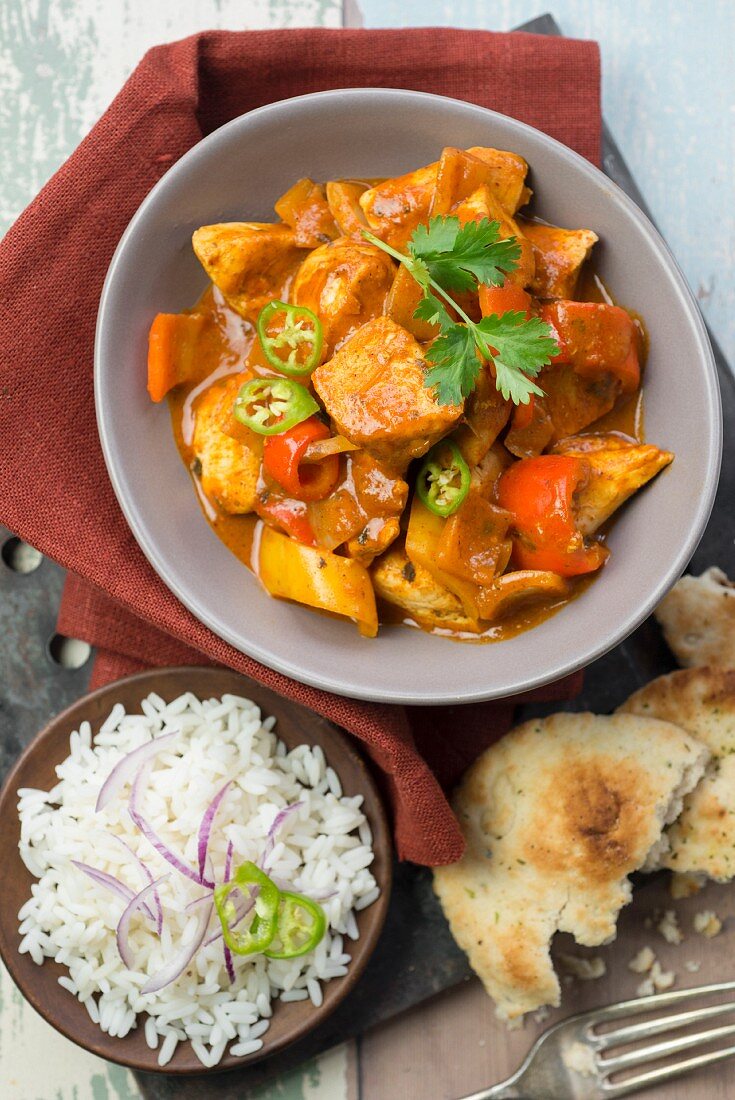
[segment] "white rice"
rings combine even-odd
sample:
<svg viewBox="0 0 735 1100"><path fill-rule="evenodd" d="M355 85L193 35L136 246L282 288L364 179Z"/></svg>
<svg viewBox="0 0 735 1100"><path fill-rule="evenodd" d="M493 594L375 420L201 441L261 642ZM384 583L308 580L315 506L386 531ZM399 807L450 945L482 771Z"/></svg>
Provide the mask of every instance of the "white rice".
<svg viewBox="0 0 735 1100"><path fill-rule="evenodd" d="M69 969L58 982L85 1005L91 1019L110 1035L123 1036L142 1022L148 1047L156 1049L161 1067L171 1061L179 1042L187 1040L204 1067L216 1066L226 1051L242 1058L262 1048L275 1000L323 1002L322 982L345 975L352 956L344 950L344 938L358 939L355 912L375 902L380 892L369 869L373 859L371 831L361 809L362 798L343 796L340 781L319 747L300 746L289 753L273 732L274 718L264 719L252 701L231 695L200 701L189 692L168 704L153 693L143 700L140 714L129 714L117 703L93 740L88 722L70 734L70 754L56 769L58 781L51 791L19 790L20 856L37 881L19 913L21 950L39 964L51 957ZM193 868L197 868L197 837L202 814L224 782L233 781L219 808L208 844L217 883L222 881L228 839L234 846L233 868L248 859L258 863L276 813L299 800L304 804L284 821L265 870L320 902L328 919L329 931L312 953L290 960L271 960L262 955L233 957L236 979L232 986L227 976L221 939L200 948L182 975L157 993L141 994L140 989L195 932L196 914L184 910L204 889L171 868L135 827L128 813L128 785L98 814L94 808L101 785L122 756L152 739L175 730L180 733L156 756L142 811L161 838ZM77 860L114 876L136 893L146 885L141 869L119 839L141 858L155 878L171 872L158 889L165 914L161 938L140 911L132 918L129 940L137 966L127 970L116 947L116 928L126 902L93 881L70 861ZM212 914L208 936L219 930L218 918Z"/></svg>

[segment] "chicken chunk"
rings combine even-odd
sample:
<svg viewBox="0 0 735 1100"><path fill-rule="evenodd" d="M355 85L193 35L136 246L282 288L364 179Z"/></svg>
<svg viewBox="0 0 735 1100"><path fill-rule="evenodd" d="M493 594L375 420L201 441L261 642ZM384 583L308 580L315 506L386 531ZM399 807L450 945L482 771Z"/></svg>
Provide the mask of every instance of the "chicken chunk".
<svg viewBox="0 0 735 1100"><path fill-rule="evenodd" d="M595 233L588 229L569 230L533 222L522 222L523 233L532 245L535 261L535 274L530 286L532 293L538 297L569 299L573 298L580 271L598 238Z"/></svg>
<svg viewBox="0 0 735 1100"><path fill-rule="evenodd" d="M322 323L324 339L324 358L328 358L366 322L381 315L395 276L395 265L392 259L380 249L366 241L340 238L334 242L317 248L307 256L297 272L292 288L292 301L311 310L318 315Z"/></svg>
<svg viewBox="0 0 735 1100"><path fill-rule="evenodd" d="M397 472L413 458L423 455L435 441L448 432L462 414L462 405L438 405L432 390L424 386L427 367L421 346L411 335L387 317L379 317L369 322L329 361L318 367L312 376L313 385L341 434L380 457L385 457Z"/></svg>
<svg viewBox="0 0 735 1100"><path fill-rule="evenodd" d="M486 163L491 169L490 175L487 181L493 193L504 209L511 215L528 202L532 193L525 183L528 170L528 165L524 158L513 152L486 147L470 147L467 152Z"/></svg>
<svg viewBox="0 0 735 1100"><path fill-rule="evenodd" d="M253 322L267 301L283 296L285 287L303 254L297 243L293 229L285 225L260 223L222 223L202 227L193 233L192 244L196 255L209 277L222 293L229 305L242 316Z"/></svg>
<svg viewBox="0 0 735 1100"><path fill-rule="evenodd" d="M376 561L371 570L371 574L376 594L379 598L403 610L407 617L426 629L445 629L475 633L479 631L478 623L466 615L458 597L438 583L426 569L410 560L402 546L394 545Z"/></svg>
<svg viewBox="0 0 735 1100"><path fill-rule="evenodd" d="M659 472L673 461L674 455L649 444L640 444L620 436L609 434L579 436L563 440L553 448L554 453L577 456L585 459L590 466L588 480L575 495L575 508L577 527L585 537L594 534L616 509Z"/></svg>
<svg viewBox="0 0 735 1100"><path fill-rule="evenodd" d="M241 376L234 376L210 386L200 397L196 407L193 449L200 466L200 481L203 493L227 513L240 514L251 512L256 504L262 448L262 438L243 428L240 439L234 439L222 429L229 419L234 400L242 381Z"/></svg>

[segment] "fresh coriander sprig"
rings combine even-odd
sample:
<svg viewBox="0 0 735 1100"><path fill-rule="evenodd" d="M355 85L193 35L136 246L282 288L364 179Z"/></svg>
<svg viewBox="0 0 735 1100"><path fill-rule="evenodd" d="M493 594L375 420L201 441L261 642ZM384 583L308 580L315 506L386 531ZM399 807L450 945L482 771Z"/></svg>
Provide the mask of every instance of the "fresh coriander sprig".
<svg viewBox="0 0 735 1100"><path fill-rule="evenodd" d="M398 251L368 231L362 230L366 239L389 254L406 268L421 288L424 296L413 314L416 318L438 326L440 333L427 350L426 357L431 366L425 380L426 387L435 389L438 402L443 405L461 403L475 388L483 359L494 363L497 388L505 398L517 404L527 404L532 394L544 395L533 380L558 350L551 328L538 318L528 318L521 312L508 312L500 316L492 314L475 323L448 292L474 290L478 284L498 285L517 267L521 249L516 237L500 239L500 223L486 219L461 225L457 217L434 217L427 225L418 226L408 243L408 254ZM462 320L457 323L448 312L447 304Z"/></svg>

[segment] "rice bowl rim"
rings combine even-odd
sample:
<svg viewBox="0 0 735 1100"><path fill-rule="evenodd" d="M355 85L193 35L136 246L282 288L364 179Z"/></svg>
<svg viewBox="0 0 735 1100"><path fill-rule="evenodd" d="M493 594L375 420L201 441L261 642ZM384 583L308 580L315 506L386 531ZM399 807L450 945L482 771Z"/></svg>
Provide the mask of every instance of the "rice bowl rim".
<svg viewBox="0 0 735 1100"><path fill-rule="evenodd" d="M307 1035L320 1025L355 987L377 944L387 914L392 882L392 844L386 813L376 786L362 757L338 728L300 704L284 698L240 673L222 668L185 666L142 671L86 694L51 720L38 734L13 765L0 792L0 831L9 838L12 850L7 856L5 889L0 907L0 955L20 993L47 1022L71 1041L102 1058L138 1071L179 1075L191 1075L242 1069L274 1054ZM169 1064L158 1066L159 1049L148 1048L145 1037L146 1014L139 1014L137 1026L124 1038L111 1037L91 1020L84 1005L57 983L57 977L68 974L67 967L48 958L39 967L28 954L19 954L18 910L30 895L32 884L38 881L23 864L18 849L20 823L17 807L19 787L50 788L56 781L54 767L69 755L68 737L85 719L92 725L93 739L115 704L121 702L129 714L140 708L141 701L153 691L169 702L189 690L200 700L234 693L253 701L265 716L276 716L275 732L291 750L299 744L319 745L340 779L346 796L364 795L363 811L372 830L374 859L370 869L380 889L380 896L368 907L354 914L360 933L359 940L348 942L352 957L346 976L323 981L324 1002L317 1009L309 999L287 1003L274 998L272 1022L259 1051L239 1057L226 1052L218 1064L207 1070L193 1053L189 1041L180 1041Z"/></svg>

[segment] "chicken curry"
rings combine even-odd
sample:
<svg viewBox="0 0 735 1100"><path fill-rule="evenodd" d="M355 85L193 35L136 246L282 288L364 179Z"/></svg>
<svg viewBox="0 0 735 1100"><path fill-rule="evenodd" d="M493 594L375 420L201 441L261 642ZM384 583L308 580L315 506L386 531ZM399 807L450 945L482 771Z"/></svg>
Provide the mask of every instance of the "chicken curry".
<svg viewBox="0 0 735 1100"><path fill-rule="evenodd" d="M273 596L352 619L366 637L376 636L380 622L400 622L462 639L497 640L537 623L584 590L609 558L603 527L618 507L671 461L674 456L642 441L639 415L644 332L637 317L612 303L585 265L597 238L591 229L564 229L518 215L530 198L526 162L514 153L479 146L468 150L445 148L436 162L400 177L377 181L300 179L274 204L279 222L209 224L193 233L193 248L211 283L193 310L156 316L149 336L148 387L153 401L168 396L177 442L211 526Z"/></svg>

